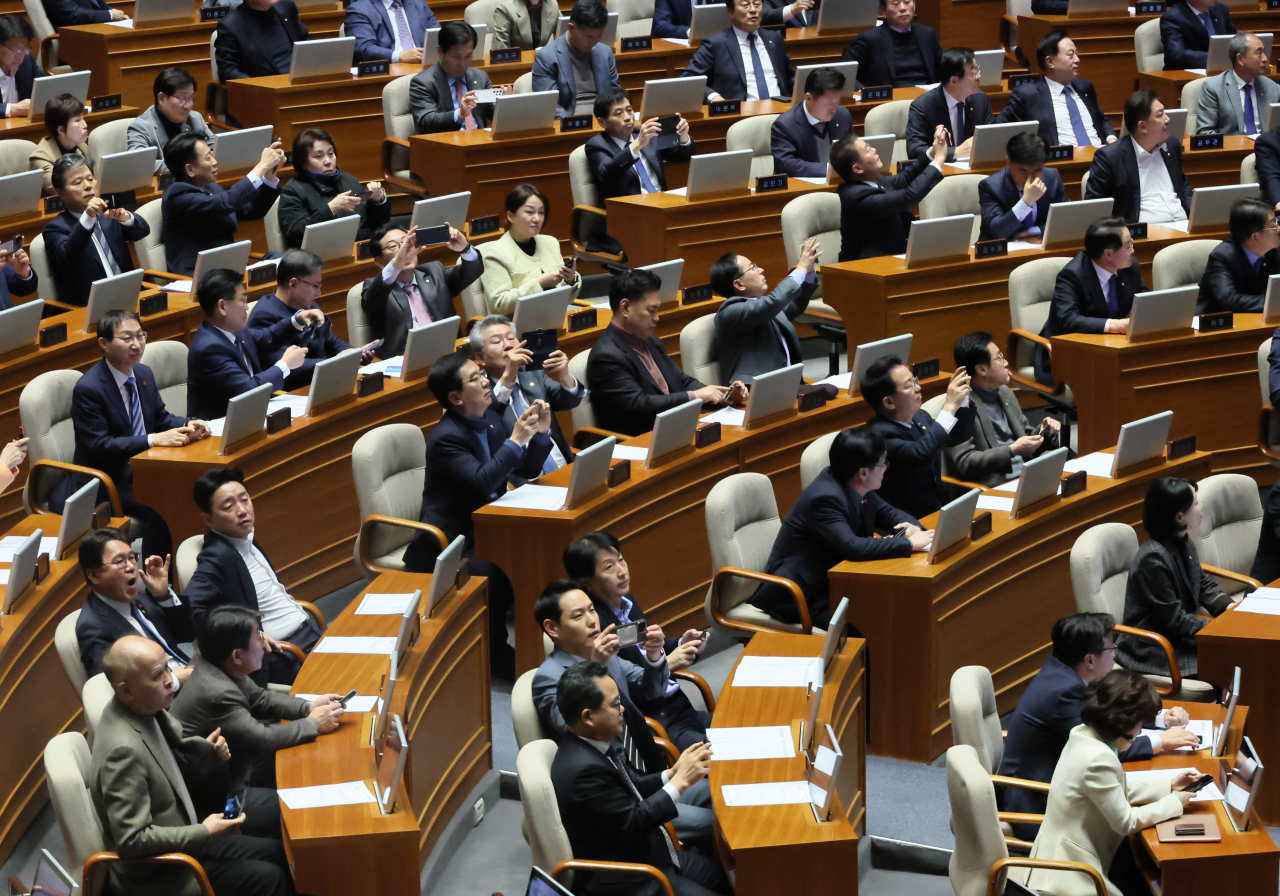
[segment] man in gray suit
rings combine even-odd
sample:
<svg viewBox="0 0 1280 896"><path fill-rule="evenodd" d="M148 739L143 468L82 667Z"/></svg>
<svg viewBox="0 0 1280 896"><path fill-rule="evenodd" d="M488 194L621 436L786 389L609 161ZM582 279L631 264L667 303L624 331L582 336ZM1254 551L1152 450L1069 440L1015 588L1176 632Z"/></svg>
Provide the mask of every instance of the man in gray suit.
<svg viewBox="0 0 1280 896"><path fill-rule="evenodd" d="M1008 384L1010 380L1008 363L988 332L975 332L959 339L954 348L955 362L971 373L971 399L976 411L972 438L944 450L948 464L957 478L991 487L1019 477L1024 462L1047 450L1059 447L1061 424L1056 419L1046 416L1037 428L1029 424Z"/></svg>
<svg viewBox="0 0 1280 896"><path fill-rule="evenodd" d="M767 295L768 284L764 271L744 256L733 253L724 254L711 268L710 283L714 291L727 298L715 315L715 353L719 363L722 381L752 383L755 376L801 362L799 341L792 321L805 311L816 287L815 266L821 252L817 238L813 237L802 243L798 265Z"/></svg>
<svg viewBox="0 0 1280 896"><path fill-rule="evenodd" d="M374 352L379 359L392 358L404 354L408 333L412 328L456 315L452 299L481 276L484 264L480 254L470 244L463 233L452 227L446 247L461 254L459 264L446 270L441 262L433 261L419 265L417 259L416 226L407 232L391 223L376 232L371 242L383 265L381 272L364 281L361 303L374 336L384 341Z"/></svg>
<svg viewBox="0 0 1280 896"><path fill-rule="evenodd" d="M533 92L558 90L557 117L593 113L595 99L610 87L620 87L615 58L611 47L600 42L609 17L605 6L597 0L577 0L569 13L569 24L565 34L536 51L532 73Z"/></svg>
<svg viewBox="0 0 1280 896"><path fill-rule="evenodd" d="M320 734L336 730L343 712L340 694L321 695L313 701L262 688L248 677L262 667L265 648L260 614L239 605L221 605L205 613L198 631L199 654L192 673L173 704L173 714L180 722L185 736L203 736L220 729L231 750L229 792L244 793L244 805L252 820L246 823L245 834L281 838L279 804L275 790L274 755L278 749L313 741Z"/></svg>
<svg viewBox="0 0 1280 896"><path fill-rule="evenodd" d="M230 760L226 739L216 729L207 738L183 737L179 723L167 711L175 695L164 649L142 636L129 635L113 643L102 664L115 695L103 710L94 739L89 789L102 824L105 846L127 860L176 852L187 854L199 862L216 893L262 896L291 896L296 893L282 842L253 836L224 836L245 824L246 814L228 820L218 811L200 820L181 766ZM200 891L196 880L187 868L164 863L110 866L111 889L135 896L196 896Z"/></svg>
<svg viewBox="0 0 1280 896"><path fill-rule="evenodd" d="M410 111L414 120L415 132L419 134L485 128L491 120L494 108L492 103L478 103L474 92L478 89L490 89L492 85L489 74L470 66L478 36L472 26L460 20L442 24L438 37L438 62L413 76L410 85Z"/></svg>
<svg viewBox="0 0 1280 896"><path fill-rule="evenodd" d="M1237 33L1228 43L1228 52L1233 68L1204 80L1196 113L1197 132L1232 135L1258 134L1265 124L1270 104L1280 101L1280 86L1265 76L1269 71L1269 62L1261 40L1253 33Z"/></svg>

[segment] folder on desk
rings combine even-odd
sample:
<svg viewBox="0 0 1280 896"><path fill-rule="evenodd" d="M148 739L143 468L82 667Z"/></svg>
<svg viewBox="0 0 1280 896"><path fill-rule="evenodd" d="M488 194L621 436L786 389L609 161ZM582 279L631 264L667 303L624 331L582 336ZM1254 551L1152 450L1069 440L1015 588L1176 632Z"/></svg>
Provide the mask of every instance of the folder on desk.
<svg viewBox="0 0 1280 896"><path fill-rule="evenodd" d="M934 528L934 538L928 550L927 564L935 564L942 553L957 544L968 539L981 490L974 488L942 507Z"/></svg>
<svg viewBox="0 0 1280 896"><path fill-rule="evenodd" d="M748 397L742 428L747 428L763 419L792 410L796 407L797 396L803 380L803 363L795 363L790 366L755 376Z"/></svg>
<svg viewBox="0 0 1280 896"><path fill-rule="evenodd" d="M1033 120L981 125L975 126L971 148L970 165L971 169L983 166L1003 165L1006 158L1007 145L1010 139L1020 133L1037 134L1040 122Z"/></svg>
<svg viewBox="0 0 1280 896"><path fill-rule="evenodd" d="M40 326L45 302L41 299L31 300L0 312L0 356L38 343Z"/></svg>
<svg viewBox="0 0 1280 896"><path fill-rule="evenodd" d="M272 383L268 382L230 399L223 424L219 455L227 455L234 445L262 431L264 426L268 406L273 388Z"/></svg>
<svg viewBox="0 0 1280 896"><path fill-rule="evenodd" d="M439 61L438 39L440 27L425 29L422 65L424 70L430 67ZM471 25L475 29L477 37L472 56L473 60L481 60L486 52L486 42L488 26L484 23L475 23Z"/></svg>
<svg viewBox="0 0 1280 896"><path fill-rule="evenodd" d="M415 327L409 332L404 355L401 360L401 381L407 381L420 371L428 370L436 360L454 351L460 318L455 316Z"/></svg>
<svg viewBox="0 0 1280 896"><path fill-rule="evenodd" d="M910 268L929 262L964 258L968 256L969 248L974 241L977 216L970 213L915 221L911 223L903 267Z"/></svg>
<svg viewBox="0 0 1280 896"><path fill-rule="evenodd" d="M1057 495L1065 464L1068 458L1068 448L1061 447L1026 462L1023 466L1014 499L1010 518L1015 518L1019 513L1032 507Z"/></svg>
<svg viewBox="0 0 1280 896"><path fill-rule="evenodd" d="M655 422L650 441L648 458L645 464L645 468L652 468L666 456L692 446L702 404L700 399L694 398L685 403L656 415Z"/></svg>
<svg viewBox="0 0 1280 896"><path fill-rule="evenodd" d="M91 479L65 501L60 523L54 560L63 558L68 548L91 530L94 510L97 504L97 495L100 484L96 479Z"/></svg>
<svg viewBox="0 0 1280 896"><path fill-rule="evenodd" d="M98 321L110 310L137 311L144 272L141 268L93 281L91 285L85 316L85 333L95 333Z"/></svg>
<svg viewBox="0 0 1280 896"><path fill-rule="evenodd" d="M976 63L980 70L980 87L999 87L1002 82L1003 67L1005 52L1002 48L992 50L975 50L974 54Z"/></svg>
<svg viewBox="0 0 1280 896"><path fill-rule="evenodd" d="M1112 471L1112 478L1119 476L1125 469L1146 461L1163 457L1173 417L1173 411L1167 411L1121 425Z"/></svg>

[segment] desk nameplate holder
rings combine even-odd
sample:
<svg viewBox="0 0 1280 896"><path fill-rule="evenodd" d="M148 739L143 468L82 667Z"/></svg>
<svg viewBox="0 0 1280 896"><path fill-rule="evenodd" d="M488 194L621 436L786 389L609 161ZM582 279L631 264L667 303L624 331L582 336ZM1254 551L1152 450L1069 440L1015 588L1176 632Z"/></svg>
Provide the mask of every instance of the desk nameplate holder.
<svg viewBox="0 0 1280 896"><path fill-rule="evenodd" d="M510 132L502 135L489 137L492 143L499 143L509 140L530 139L562 134L556 124L548 126ZM577 132L568 132L577 136Z"/></svg>
<svg viewBox="0 0 1280 896"><path fill-rule="evenodd" d="M652 461L646 459L644 463L644 469L649 470L659 469L691 456L697 452L698 448L691 442L689 445L679 448Z"/></svg>
<svg viewBox="0 0 1280 896"><path fill-rule="evenodd" d="M1038 513L1060 503L1062 499L1061 495L1053 494L1040 501L1025 507L1016 509L1010 512L1008 518L1012 520L1016 520L1025 518L1031 514Z"/></svg>
<svg viewBox="0 0 1280 896"><path fill-rule="evenodd" d="M960 540L946 549L935 554L931 561L925 561L930 565L937 565L946 560L960 553L967 548L973 543L971 529L970 533Z"/></svg>
<svg viewBox="0 0 1280 896"><path fill-rule="evenodd" d="M1189 325L1174 329L1164 330L1133 336L1127 336L1128 345L1142 344L1169 339L1189 337L1197 332Z"/></svg>
<svg viewBox="0 0 1280 896"><path fill-rule="evenodd" d="M1161 467L1167 463L1167 459L1164 455L1146 460L1129 466L1119 470L1113 469L1112 474L1112 478L1116 480L1129 477L1154 469Z"/></svg>
<svg viewBox="0 0 1280 896"><path fill-rule="evenodd" d="M691 204L696 203L735 200L745 198L754 195L749 186L743 185L742 187L723 191L710 192L693 197L685 196L686 201Z"/></svg>
<svg viewBox="0 0 1280 896"><path fill-rule="evenodd" d="M237 453L267 439L268 435L266 429L261 429L236 442L226 445L220 446L218 453L219 457L229 456L234 453Z"/></svg>

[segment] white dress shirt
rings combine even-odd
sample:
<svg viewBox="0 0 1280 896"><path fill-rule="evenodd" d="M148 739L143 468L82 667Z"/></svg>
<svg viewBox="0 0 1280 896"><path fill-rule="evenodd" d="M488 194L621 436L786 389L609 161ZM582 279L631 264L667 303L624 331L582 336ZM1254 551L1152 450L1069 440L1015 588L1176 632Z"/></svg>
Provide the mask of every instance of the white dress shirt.
<svg viewBox="0 0 1280 896"><path fill-rule="evenodd" d="M1232 71L1225 72L1225 81L1228 86L1236 91L1242 112L1239 126L1242 133L1246 133L1245 122L1245 114L1246 99L1244 91L1245 83ZM1253 106L1254 129L1251 133L1258 133L1262 127L1265 115L1258 96L1258 80L1256 77L1251 84L1251 95L1250 102Z"/></svg>
<svg viewBox="0 0 1280 896"><path fill-rule="evenodd" d="M285 590L265 557L253 544L252 530L247 539L227 537L245 562L253 582L262 619L262 627L266 634L276 640L286 640L308 622L310 617Z"/></svg>
<svg viewBox="0 0 1280 896"><path fill-rule="evenodd" d="M1103 297L1109 304L1109 286L1112 276L1117 277L1117 301L1118 299L1118 274L1115 274L1102 268L1094 262L1091 261L1100 285Z"/></svg>
<svg viewBox="0 0 1280 896"><path fill-rule="evenodd" d="M102 236L102 242L96 239L89 240L95 249L104 272L109 276L112 270L112 263L104 251L105 239L105 233L98 229ZM89 216L87 211L80 215L79 222L84 229L92 233L98 226L101 215L94 217ZM131 212L126 211L126 217L119 222L123 226L127 226L134 220Z"/></svg>
<svg viewBox="0 0 1280 896"><path fill-rule="evenodd" d="M9 105L19 102L15 76L9 75L0 70L0 100L3 104L6 117L8 116L9 109Z"/></svg>
<svg viewBox="0 0 1280 896"><path fill-rule="evenodd" d="M165 639L146 616L145 612L141 613L151 634L145 630L136 617L132 614L129 603L116 601L94 592L99 597L110 607L127 620L132 628L141 636L150 640L158 639L165 642ZM181 601L170 587L168 599L162 601L152 598L161 607L181 606ZM186 664L166 651L167 659L167 666L171 672L184 667ZM180 683L175 675L173 683L175 692L179 689ZM169 645L176 648L176 644Z"/></svg>
<svg viewBox="0 0 1280 896"><path fill-rule="evenodd" d="M1046 78L1051 97L1059 144L1075 146L1078 144L1071 121L1065 94L1065 85ZM1073 89L1072 94L1081 117L1084 127L1092 145L1100 146L1101 142L1091 116L1079 94Z"/></svg>
<svg viewBox="0 0 1280 896"><path fill-rule="evenodd" d="M679 791L670 782L670 769L662 770L661 777L663 784L662 789L671 797L672 801L678 803L681 795ZM593 739L585 738L579 736L582 740L596 749L603 755L607 756L612 745L612 742L601 742ZM624 768L623 773L626 773Z"/></svg>
<svg viewBox="0 0 1280 896"><path fill-rule="evenodd" d="M111 373L116 383L126 410L126 414L131 415L131 397L126 386L126 380L133 376L133 372L125 373L119 370L108 361L107 368ZM154 433L147 433L148 447L153 447ZM138 384L135 377L134 389L136 393ZM140 393L138 397L140 413L141 411ZM132 420L130 415L130 425L132 425Z"/></svg>
<svg viewBox="0 0 1280 896"><path fill-rule="evenodd" d="M733 32L737 39L744 66L744 77L747 96L747 100L769 100L770 96L761 97L757 88L755 73L748 33L733 26ZM783 94L764 40L759 31L756 31L756 46L765 80L771 91L771 96Z"/></svg>
<svg viewBox="0 0 1280 896"><path fill-rule="evenodd" d="M1136 152L1140 183L1140 222L1161 223L1182 221L1188 218L1174 189L1162 152L1162 146L1157 146L1154 153L1147 153L1136 141L1132 141Z"/></svg>
<svg viewBox="0 0 1280 896"><path fill-rule="evenodd" d="M1036 216L1036 208L1033 206L1028 206L1020 195L1019 199L1015 204L1012 209L1016 219L1022 224L1022 229L1027 231L1031 236L1040 236L1042 233L1042 229L1034 224Z"/></svg>

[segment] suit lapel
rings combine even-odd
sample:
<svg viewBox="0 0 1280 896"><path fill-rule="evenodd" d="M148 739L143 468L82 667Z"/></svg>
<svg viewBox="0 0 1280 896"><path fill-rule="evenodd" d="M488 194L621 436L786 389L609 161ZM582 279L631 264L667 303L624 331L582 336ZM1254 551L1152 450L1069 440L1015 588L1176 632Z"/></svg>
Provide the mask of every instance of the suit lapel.
<svg viewBox="0 0 1280 896"><path fill-rule="evenodd" d="M120 426L132 431L129 409L125 407L124 400L106 361L97 362L103 366L99 371L99 386L113 412L113 422L118 422ZM137 380L135 376L135 391L137 388Z"/></svg>
<svg viewBox="0 0 1280 896"><path fill-rule="evenodd" d="M1051 129L1053 136L1049 143L1055 146L1059 141L1056 118L1053 109L1052 95L1046 79L1042 78L1036 85L1036 108L1032 110L1036 118L1041 122L1042 126Z"/></svg>
<svg viewBox="0 0 1280 896"><path fill-rule="evenodd" d="M728 51L735 68L742 82L744 91L744 98L746 95L746 80L747 76L745 66L742 58L741 49L737 35L732 26L731 26L723 33L727 34L728 39L725 45Z"/></svg>
<svg viewBox="0 0 1280 896"><path fill-rule="evenodd" d="M881 58L885 61L890 77L890 84L896 83L896 72L891 33L887 25L872 29L874 34L881 44Z"/></svg>
<svg viewBox="0 0 1280 896"><path fill-rule="evenodd" d="M140 736L177 798L177 802L188 816L189 823L197 823L187 787L180 774L175 753L169 746L162 731L163 722L159 715L155 716L153 725L147 724L144 718L135 716L131 711L126 717L129 723Z"/></svg>
<svg viewBox="0 0 1280 896"><path fill-rule="evenodd" d="M567 41L557 43L558 79L559 89L568 89L570 96L570 112L574 103L574 96L576 95L572 62L569 52Z"/></svg>

